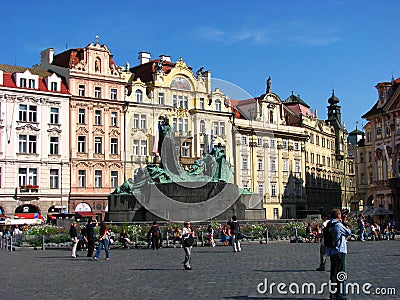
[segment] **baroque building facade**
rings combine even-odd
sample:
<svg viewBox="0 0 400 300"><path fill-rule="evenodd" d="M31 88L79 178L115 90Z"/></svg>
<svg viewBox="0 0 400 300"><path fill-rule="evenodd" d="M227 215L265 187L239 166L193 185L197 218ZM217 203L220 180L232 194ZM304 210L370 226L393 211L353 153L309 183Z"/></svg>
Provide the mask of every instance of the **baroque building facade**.
<svg viewBox="0 0 400 300"><path fill-rule="evenodd" d="M225 95L218 90L211 91L211 72L202 68L195 73L186 64L181 58L175 63L171 62L170 56L162 55L156 59L151 59L150 53L139 52L139 64L129 69L131 74L127 86L128 92L126 100L127 105L126 116L126 127L127 137L125 170L127 178L134 178L136 171L148 163L160 163L159 142L159 124L162 119L167 118L175 136L176 155L180 164L185 168L189 168L196 159L203 158L203 153L210 150L213 145L221 144L227 155L227 160L232 162L230 141L227 137L227 133L232 129L229 120L231 114L229 108L224 105Z"/></svg>
<svg viewBox="0 0 400 300"><path fill-rule="evenodd" d="M101 215L103 218L108 208L108 195L122 182L124 175L125 129L124 131L125 91L126 83L121 69L116 66L111 53L107 46L96 41L83 48L70 49L61 53L54 55L54 50L50 48L41 52L41 63L34 67L38 69L52 70L65 78L71 95L69 106L70 157L71 171L69 206L70 213L78 212L82 215Z"/></svg>
<svg viewBox="0 0 400 300"><path fill-rule="evenodd" d="M22 67L6 65L0 65L0 111L1 115L0 124L0 215L10 216L14 215L23 218L40 218L50 212L58 212L68 208L70 169L69 154L69 121L68 116L70 95L62 78L55 73L51 72Z"/></svg>
<svg viewBox="0 0 400 300"><path fill-rule="evenodd" d="M389 82L381 82L376 85L378 95L378 99L374 105L363 117L368 121L364 128L365 134L365 139L361 147L359 147L359 158L361 171L359 179L362 187L360 192L365 196L365 206L381 207L393 211L395 219L400 217L400 110L400 78L393 79Z"/></svg>

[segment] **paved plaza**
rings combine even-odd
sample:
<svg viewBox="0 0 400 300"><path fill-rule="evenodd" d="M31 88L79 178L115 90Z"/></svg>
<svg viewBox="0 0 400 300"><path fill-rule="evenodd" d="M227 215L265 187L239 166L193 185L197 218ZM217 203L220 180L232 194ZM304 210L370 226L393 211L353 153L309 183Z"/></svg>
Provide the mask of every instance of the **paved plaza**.
<svg viewBox="0 0 400 300"><path fill-rule="evenodd" d="M80 252L81 256L74 260L70 258L70 250L64 249L45 250L21 249L11 253L0 249L1 281L1 299L329 299L327 288L323 294L291 294L288 285L294 292L297 285L301 289L302 283L314 283L318 290L321 284L329 281L329 272L319 272L315 270L319 263L319 244L309 243L291 244L287 242L272 242L268 244L244 243L242 253L233 253L231 247L218 246L214 248L204 247L194 247L192 258L192 270L184 270L182 266L184 251L180 248L163 248L158 251L147 249L112 249L110 261L101 260L94 261L86 256L86 252ZM372 294L348 295L352 299L400 299L400 241L387 241L349 242L349 253L347 259L347 282L362 285L369 282L372 286L368 290ZM397 295L372 295L377 288L396 288ZM281 289L289 294L278 294L277 289L278 283L285 283L287 287ZM265 280L269 286L274 283L273 290L265 290ZM262 294L257 291L257 286L261 290ZM327 266L329 271L329 258Z"/></svg>

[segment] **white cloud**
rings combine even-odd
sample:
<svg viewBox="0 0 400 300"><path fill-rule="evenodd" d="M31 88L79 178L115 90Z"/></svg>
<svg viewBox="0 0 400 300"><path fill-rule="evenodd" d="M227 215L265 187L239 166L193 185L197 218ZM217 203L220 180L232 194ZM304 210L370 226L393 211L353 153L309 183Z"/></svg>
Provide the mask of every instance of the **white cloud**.
<svg viewBox="0 0 400 300"><path fill-rule="evenodd" d="M207 41L217 41L223 43L229 44L244 43L242 42L258 45L264 45L268 44L277 45L292 45L294 44L304 46L323 46L335 43L341 41L341 39L337 34L338 30L334 28L330 29L315 27L309 25L301 22L290 22L292 23L280 24L272 24L266 27L250 28L242 28L238 30L230 29L226 29L226 30L213 27L202 27L197 30L200 37Z"/></svg>

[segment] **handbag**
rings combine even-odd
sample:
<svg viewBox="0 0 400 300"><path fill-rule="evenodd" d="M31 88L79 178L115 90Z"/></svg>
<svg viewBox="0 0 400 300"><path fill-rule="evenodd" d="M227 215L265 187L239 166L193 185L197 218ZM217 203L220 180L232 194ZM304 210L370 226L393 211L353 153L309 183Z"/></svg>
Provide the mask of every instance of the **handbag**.
<svg viewBox="0 0 400 300"><path fill-rule="evenodd" d="M194 243L195 241L193 235L189 235L188 237L183 240L183 243L185 247L191 247Z"/></svg>
<svg viewBox="0 0 400 300"><path fill-rule="evenodd" d="M243 235L240 231L237 235L237 239L241 240L242 238L243 240Z"/></svg>

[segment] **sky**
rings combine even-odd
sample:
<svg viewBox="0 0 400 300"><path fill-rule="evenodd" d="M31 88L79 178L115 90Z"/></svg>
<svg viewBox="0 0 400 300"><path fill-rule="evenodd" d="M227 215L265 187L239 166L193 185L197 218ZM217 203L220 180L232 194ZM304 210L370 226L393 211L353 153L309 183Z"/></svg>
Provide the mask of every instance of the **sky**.
<svg viewBox="0 0 400 300"><path fill-rule="evenodd" d="M349 132L355 129L357 122L359 130L367 122L360 117L374 105L378 98L375 84L400 77L400 60L398 55L400 47L400 19L398 15L400 2L396 0L342 0L319 0L297 1L293 0L227 1L106 1L102 0L69 2L59 1L33 1L19 0L17 6L12 0L1 3L2 17L0 21L0 63L29 67L40 61L40 51L52 47L56 54L71 48L85 47L98 36L101 44L106 44L113 54L116 64L125 66L128 61L131 67L138 63L138 52L147 51L155 58L162 54L169 55L174 63L181 57L195 71L204 66L205 70L210 70L215 84L232 99L258 96L265 93L267 77L271 77L271 90L284 100L293 93L300 96L313 110L317 110L319 119L326 119L328 101L333 89L342 107L342 119Z"/></svg>

